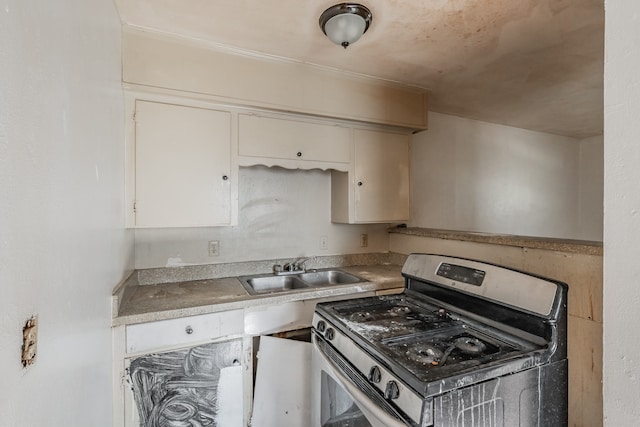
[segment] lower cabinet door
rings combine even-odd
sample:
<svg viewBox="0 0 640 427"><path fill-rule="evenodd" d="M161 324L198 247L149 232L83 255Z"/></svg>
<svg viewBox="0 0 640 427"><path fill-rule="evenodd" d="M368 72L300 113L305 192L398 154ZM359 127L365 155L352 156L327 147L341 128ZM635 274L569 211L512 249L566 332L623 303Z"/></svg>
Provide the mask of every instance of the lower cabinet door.
<svg viewBox="0 0 640 427"><path fill-rule="evenodd" d="M134 358L128 359L128 368L130 391L126 404L126 427L192 426L241 427L243 423L242 358L242 339L212 343L161 353L149 354Z"/></svg>

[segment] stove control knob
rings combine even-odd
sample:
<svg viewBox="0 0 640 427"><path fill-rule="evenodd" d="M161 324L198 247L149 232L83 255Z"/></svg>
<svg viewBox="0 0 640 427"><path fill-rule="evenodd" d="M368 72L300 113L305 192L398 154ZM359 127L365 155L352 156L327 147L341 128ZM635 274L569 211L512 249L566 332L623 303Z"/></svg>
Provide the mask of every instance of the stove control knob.
<svg viewBox="0 0 640 427"><path fill-rule="evenodd" d="M395 381L392 380L387 383L384 394L384 397L389 400L397 399L399 396L400 391L398 385Z"/></svg>
<svg viewBox="0 0 640 427"><path fill-rule="evenodd" d="M379 383L381 380L381 372L379 367L377 366L372 366L369 372L368 379L373 383Z"/></svg>
<svg viewBox="0 0 640 427"><path fill-rule="evenodd" d="M326 324L325 321L321 320L317 323L317 330L322 333L324 332L326 328Z"/></svg>
<svg viewBox="0 0 640 427"><path fill-rule="evenodd" d="M329 340L333 340L334 336L335 336L335 332L333 328L328 328L325 333L325 338Z"/></svg>

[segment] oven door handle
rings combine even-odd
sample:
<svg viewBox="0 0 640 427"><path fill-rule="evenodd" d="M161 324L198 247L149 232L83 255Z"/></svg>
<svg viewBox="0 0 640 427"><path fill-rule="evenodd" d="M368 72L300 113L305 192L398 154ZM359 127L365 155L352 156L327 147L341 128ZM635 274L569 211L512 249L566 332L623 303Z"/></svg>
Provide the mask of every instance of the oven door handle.
<svg viewBox="0 0 640 427"><path fill-rule="evenodd" d="M382 423L381 425L387 427L407 427L407 424L395 418L382 409L376 404L364 393L349 380L333 363L318 347L314 340L314 350L322 359L326 369L330 370L332 375L337 379L345 389L353 398L363 412L368 413Z"/></svg>

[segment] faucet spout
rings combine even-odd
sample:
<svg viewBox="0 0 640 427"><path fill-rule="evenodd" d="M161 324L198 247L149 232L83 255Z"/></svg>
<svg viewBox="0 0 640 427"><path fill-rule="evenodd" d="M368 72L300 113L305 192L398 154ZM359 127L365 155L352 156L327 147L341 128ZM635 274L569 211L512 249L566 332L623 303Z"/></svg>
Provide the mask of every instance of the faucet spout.
<svg viewBox="0 0 640 427"><path fill-rule="evenodd" d="M294 269L300 271L305 271L304 266L304 264L308 262L309 261L314 261L316 258L316 256L310 256L312 257L308 257L300 258L294 262Z"/></svg>

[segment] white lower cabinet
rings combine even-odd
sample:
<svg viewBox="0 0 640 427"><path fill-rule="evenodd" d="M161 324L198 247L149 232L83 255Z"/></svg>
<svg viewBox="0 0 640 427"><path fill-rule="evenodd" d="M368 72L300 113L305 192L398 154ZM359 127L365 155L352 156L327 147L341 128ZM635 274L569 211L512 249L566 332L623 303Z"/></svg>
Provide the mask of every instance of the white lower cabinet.
<svg viewBox="0 0 640 427"><path fill-rule="evenodd" d="M115 327L113 331L114 353L114 427L145 427L189 425L198 426L241 427L246 425L251 404L252 360L252 341L244 339L244 310L240 309Z"/></svg>
<svg viewBox="0 0 640 427"><path fill-rule="evenodd" d="M123 326L113 327L114 359L114 427L214 426L219 427L249 427L252 419L260 426L301 425L300 420L307 419L309 411L309 399L303 386L308 383L306 347L302 341L280 340L269 336L300 338L310 326L316 305L320 302L374 296L376 292L370 291L336 296L248 307L247 308ZM286 371L278 381L272 381L273 373ZM299 388L294 394L289 384L297 380ZM261 378L261 386L254 391L254 381ZM260 353L266 335L269 342ZM260 420L256 420L252 408L256 409ZM296 397L295 402L289 397L293 393Z"/></svg>
<svg viewBox="0 0 640 427"><path fill-rule="evenodd" d="M125 427L204 426L229 427L241 427L243 423L243 357L242 338L228 341L209 343L161 353L153 353L127 359L128 382L130 387L127 391L128 399Z"/></svg>

